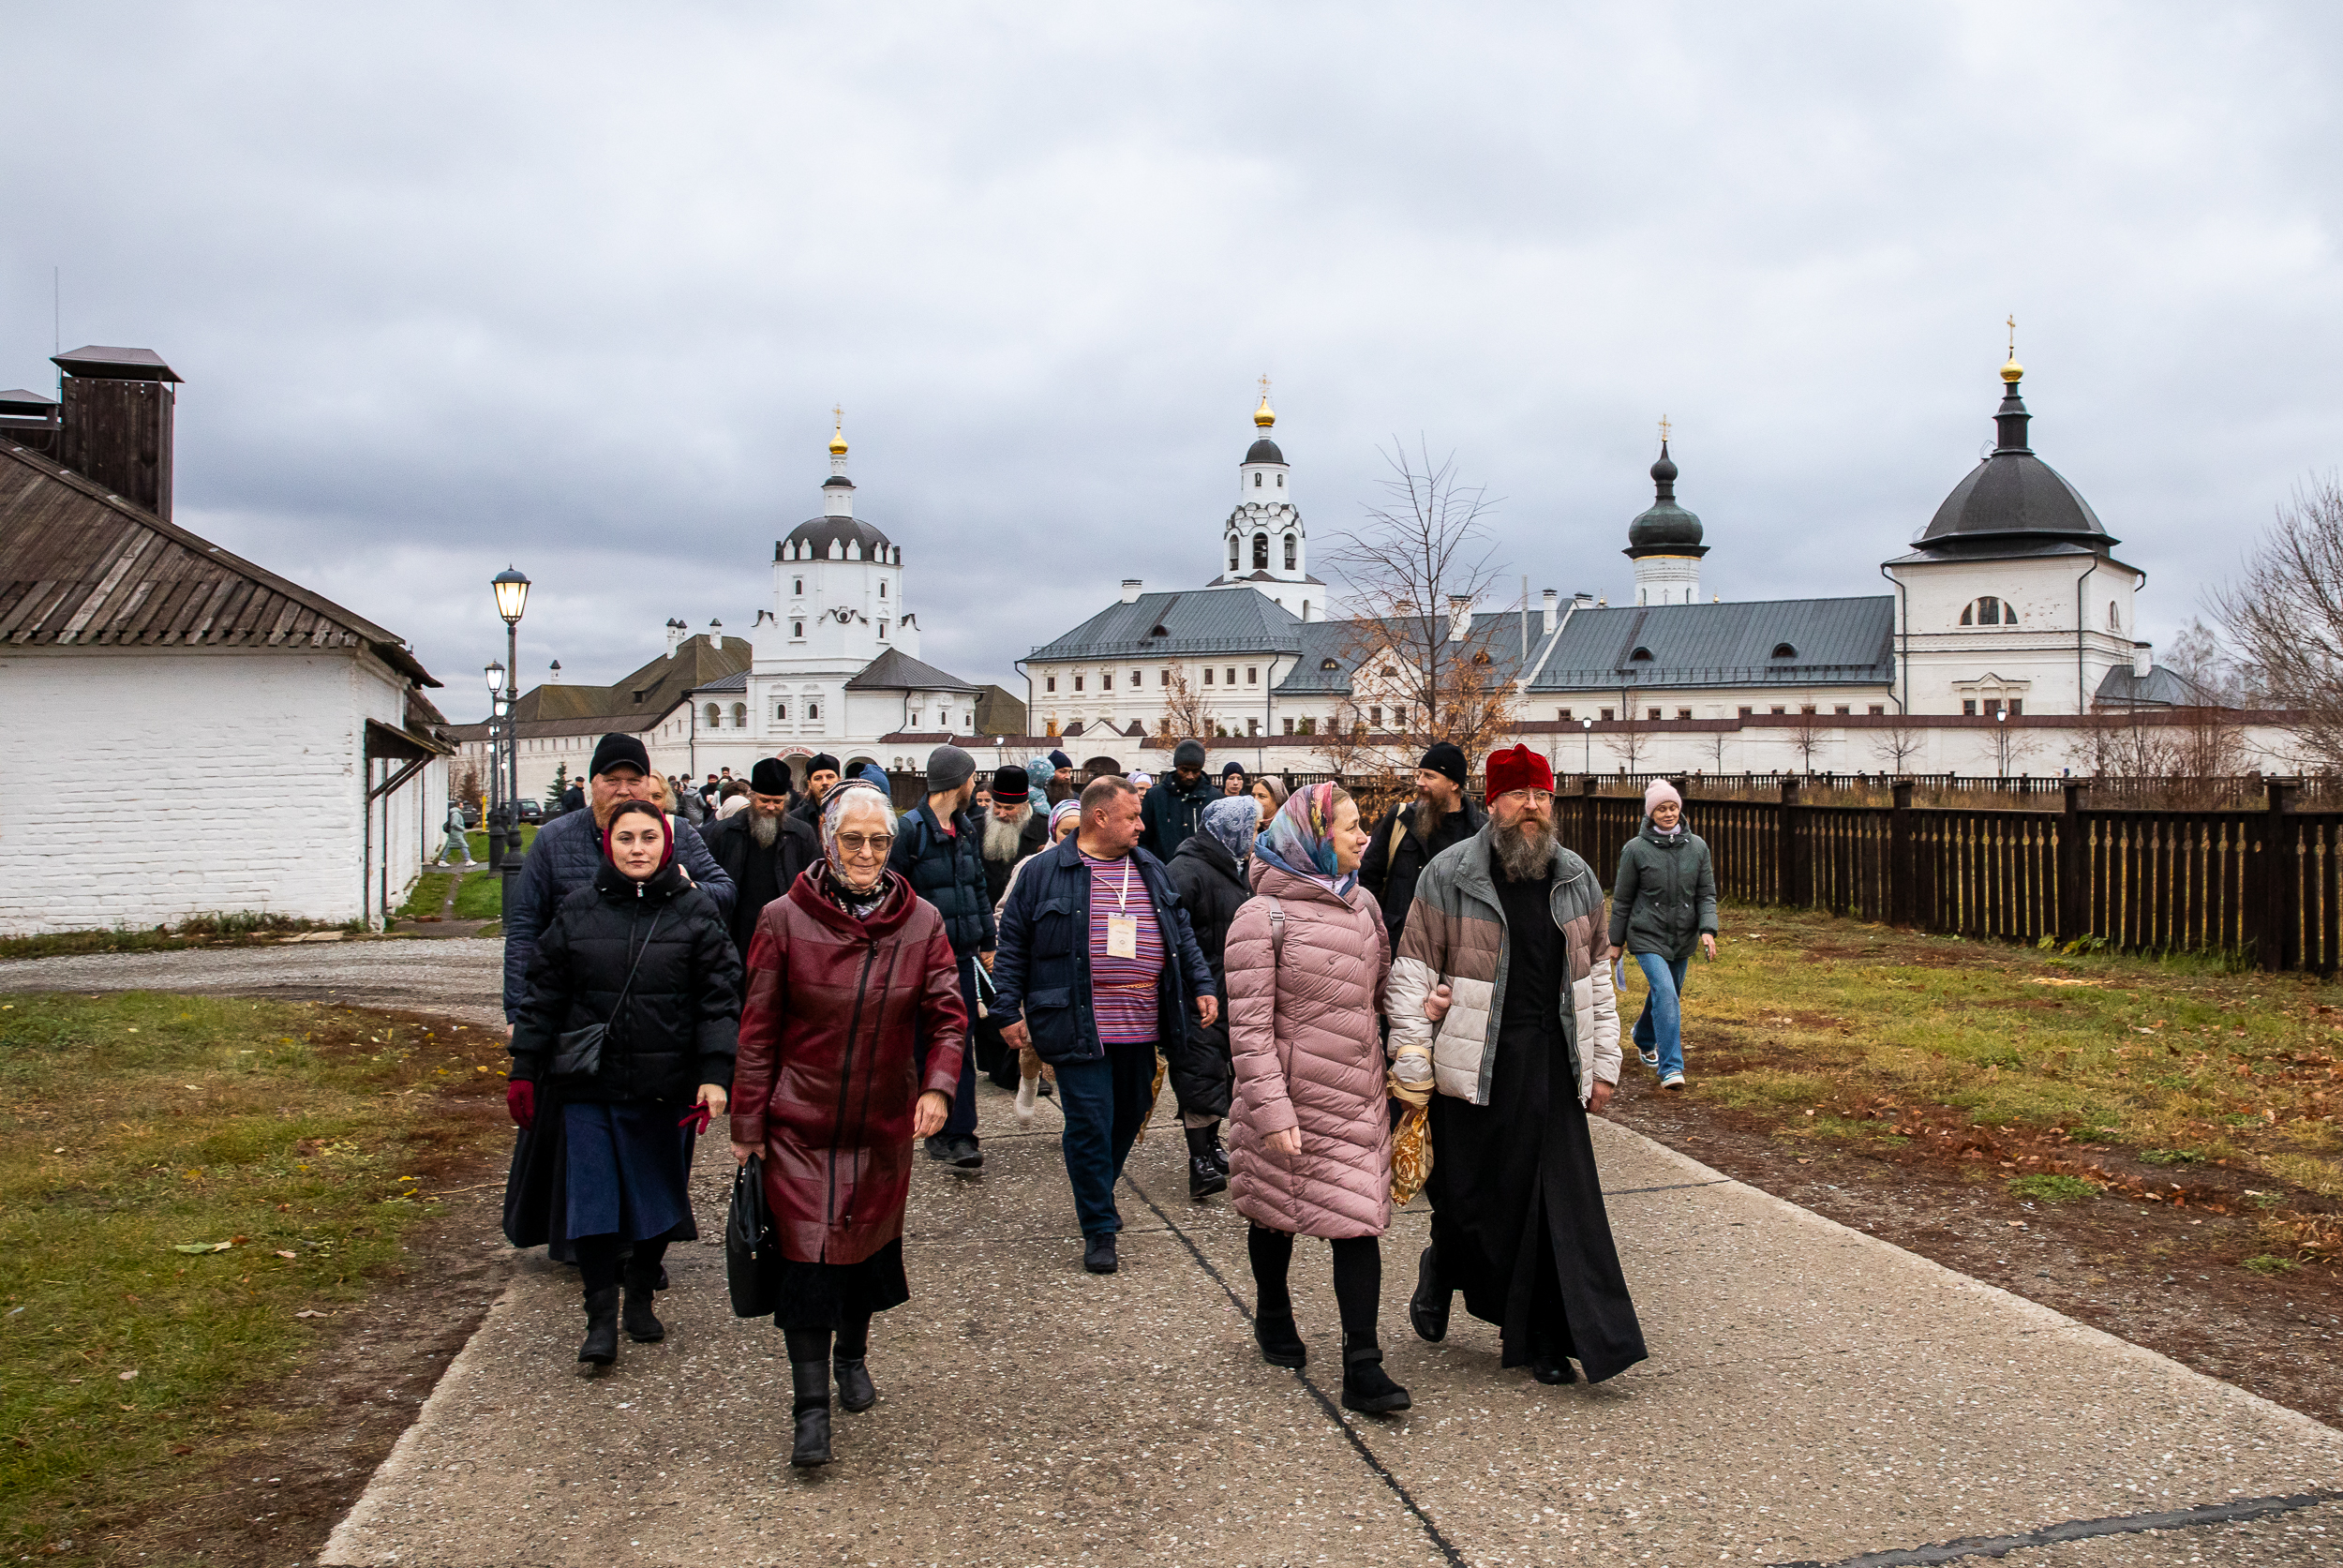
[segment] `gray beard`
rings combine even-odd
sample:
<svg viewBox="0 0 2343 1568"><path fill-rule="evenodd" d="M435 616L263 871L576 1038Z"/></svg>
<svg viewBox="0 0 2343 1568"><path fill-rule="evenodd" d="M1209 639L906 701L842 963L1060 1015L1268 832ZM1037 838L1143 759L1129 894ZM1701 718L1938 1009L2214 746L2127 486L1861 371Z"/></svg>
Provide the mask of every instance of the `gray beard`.
<svg viewBox="0 0 2343 1568"><path fill-rule="evenodd" d="M986 815L981 852L983 859L998 863L1010 863L1017 859L1024 826L1033 814L1031 806L1016 807L1014 817L1006 821L992 813Z"/></svg>
<svg viewBox="0 0 2343 1568"><path fill-rule="evenodd" d="M1419 844L1424 845L1447 813L1427 795L1418 799L1410 817L1410 833Z"/></svg>
<svg viewBox="0 0 2343 1568"><path fill-rule="evenodd" d="M1522 881L1540 879L1550 874L1556 844L1551 823L1526 818L1510 827L1499 825L1492 829L1492 849L1508 880Z"/></svg>
<svg viewBox="0 0 2343 1568"><path fill-rule="evenodd" d="M781 831L781 819L777 816L770 816L753 811L750 814L749 828L754 841L758 847L769 848L776 843Z"/></svg>

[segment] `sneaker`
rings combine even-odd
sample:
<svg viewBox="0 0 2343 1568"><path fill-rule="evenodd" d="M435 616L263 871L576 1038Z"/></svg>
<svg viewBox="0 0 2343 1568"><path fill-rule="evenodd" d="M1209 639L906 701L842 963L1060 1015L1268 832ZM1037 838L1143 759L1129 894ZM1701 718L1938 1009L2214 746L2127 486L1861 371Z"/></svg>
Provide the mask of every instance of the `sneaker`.
<svg viewBox="0 0 2343 1568"><path fill-rule="evenodd" d="M1659 1054L1655 1045L1648 1047L1638 1044L1637 1049L1639 1056L1645 1066L1656 1068L1659 1063Z"/></svg>
<svg viewBox="0 0 2343 1568"><path fill-rule="evenodd" d="M1660 1086L1663 1090L1682 1091L1687 1087L1684 1075L1680 1070L1665 1074L1661 1080Z"/></svg>
<svg viewBox="0 0 2343 1568"><path fill-rule="evenodd" d="M1086 1238L1083 1264L1085 1270L1093 1274L1113 1274L1119 1268L1114 1232L1101 1232Z"/></svg>
<svg viewBox="0 0 2343 1568"><path fill-rule="evenodd" d="M945 1139L945 1152L941 1157L948 1161L953 1173L961 1175L971 1175L980 1172L984 1159L977 1139L970 1134Z"/></svg>

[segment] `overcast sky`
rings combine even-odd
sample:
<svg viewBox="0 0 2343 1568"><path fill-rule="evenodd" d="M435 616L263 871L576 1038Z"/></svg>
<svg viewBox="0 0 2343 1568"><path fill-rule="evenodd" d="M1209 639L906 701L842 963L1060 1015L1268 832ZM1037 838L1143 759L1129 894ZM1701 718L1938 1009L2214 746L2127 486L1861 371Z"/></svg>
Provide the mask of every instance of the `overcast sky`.
<svg viewBox="0 0 2343 1568"><path fill-rule="evenodd" d="M1011 662L1112 600L1125 575L1172 588L1210 578L1263 370L1313 540L1356 523L1393 437L1424 441L1490 491L1510 582L1621 596L1625 523L1648 502L1657 419L1673 420L1681 500L1707 523L1703 590L1735 599L1867 593L1990 439L2007 315L2016 314L2037 450L2081 489L2148 578L2142 625L2164 643L2303 476L2336 466L2343 441L2343 270L2336 252L2343 10L2327 4L1374 6L958 7L8 5L0 21L11 152L0 164L0 386L51 387L52 341L151 346L179 370L178 520L410 638L457 719L479 715L482 665L503 650L485 580L511 560L534 578L520 667L604 682L658 651L668 617L744 634L769 597L773 541L819 508L831 405L843 403L859 509L900 543L930 662L1023 693Z"/></svg>

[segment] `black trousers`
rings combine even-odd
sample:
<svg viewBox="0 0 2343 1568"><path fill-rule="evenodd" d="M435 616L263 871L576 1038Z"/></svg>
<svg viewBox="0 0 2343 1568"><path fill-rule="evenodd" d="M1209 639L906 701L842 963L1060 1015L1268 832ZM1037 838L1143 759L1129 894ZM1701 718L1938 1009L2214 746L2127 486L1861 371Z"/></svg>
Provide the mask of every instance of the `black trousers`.
<svg viewBox="0 0 2343 1568"><path fill-rule="evenodd" d="M1372 1337L1376 1335L1381 1275L1378 1237L1332 1239L1333 1271L1340 1324L1345 1335ZM1291 1317L1291 1303L1288 1282L1294 1240L1293 1234L1252 1224L1247 1232L1247 1251L1257 1292L1256 1317L1268 1318Z"/></svg>

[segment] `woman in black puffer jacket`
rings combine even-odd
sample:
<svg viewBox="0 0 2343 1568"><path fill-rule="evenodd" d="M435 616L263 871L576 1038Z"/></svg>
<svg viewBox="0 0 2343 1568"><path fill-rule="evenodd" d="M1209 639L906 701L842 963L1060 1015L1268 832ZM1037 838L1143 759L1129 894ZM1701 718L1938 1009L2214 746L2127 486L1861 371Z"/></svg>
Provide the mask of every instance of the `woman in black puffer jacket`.
<svg viewBox="0 0 2343 1568"><path fill-rule="evenodd" d="M541 935L513 1033L508 1107L521 1129L507 1194L505 1232L515 1247L546 1243L555 1256L573 1255L583 1272L588 1331L577 1360L598 1368L616 1360L621 1261L624 1264L624 1327L638 1343L664 1337L651 1307L667 1242L696 1237L687 1188L694 1132L725 1113L737 1046L742 969L716 903L675 865L669 822L651 803L621 802L604 831L604 858L592 884L567 896ZM604 1024L597 1066L564 1061L564 1037Z"/></svg>
<svg viewBox="0 0 2343 1568"><path fill-rule="evenodd" d="M1252 896L1243 867L1259 826L1260 813L1255 796L1245 794L1216 799L1203 808L1201 829L1184 842L1166 867L1216 985L1223 981L1223 956L1229 927L1238 908ZM1226 1012L1212 1026L1201 1025L1189 1019L1186 1039L1167 1051L1167 1069L1188 1142L1190 1198L1201 1199L1226 1189L1230 1166L1217 1128L1230 1109L1232 1073Z"/></svg>

